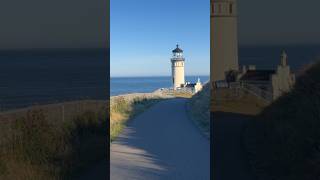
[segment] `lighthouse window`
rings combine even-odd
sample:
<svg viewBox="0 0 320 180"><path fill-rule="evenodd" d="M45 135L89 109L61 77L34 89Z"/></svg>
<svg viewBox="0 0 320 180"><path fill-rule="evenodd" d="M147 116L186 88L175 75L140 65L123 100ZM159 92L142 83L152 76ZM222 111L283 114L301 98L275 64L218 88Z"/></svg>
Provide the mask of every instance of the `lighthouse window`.
<svg viewBox="0 0 320 180"><path fill-rule="evenodd" d="M218 7L218 12L221 13L222 11L222 7L220 3Z"/></svg>
<svg viewBox="0 0 320 180"><path fill-rule="evenodd" d="M233 4L230 4L230 6L229 11L231 15L233 12Z"/></svg>
<svg viewBox="0 0 320 180"><path fill-rule="evenodd" d="M213 13L217 13L217 4L214 4L212 7L212 11Z"/></svg>

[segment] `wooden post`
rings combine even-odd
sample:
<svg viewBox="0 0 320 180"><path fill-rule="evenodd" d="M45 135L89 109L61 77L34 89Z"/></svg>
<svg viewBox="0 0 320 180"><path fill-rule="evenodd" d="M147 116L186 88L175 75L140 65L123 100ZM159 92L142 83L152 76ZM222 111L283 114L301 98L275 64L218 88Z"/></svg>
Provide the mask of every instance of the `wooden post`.
<svg viewBox="0 0 320 180"><path fill-rule="evenodd" d="M65 115L64 109L64 105L62 105L62 121L64 122L65 118L64 115L65 117L64 113Z"/></svg>

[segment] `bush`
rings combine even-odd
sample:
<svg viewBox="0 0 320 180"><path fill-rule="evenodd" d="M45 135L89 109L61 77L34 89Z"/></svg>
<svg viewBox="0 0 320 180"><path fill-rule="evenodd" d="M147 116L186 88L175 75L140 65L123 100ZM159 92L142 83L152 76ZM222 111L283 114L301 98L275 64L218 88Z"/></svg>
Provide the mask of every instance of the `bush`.
<svg viewBox="0 0 320 180"><path fill-rule="evenodd" d="M148 108L155 103L160 101L162 99L159 97L153 97L135 96L128 94L128 95L115 97L111 99L110 114L110 140L111 142L120 134L128 120L132 118L146 110Z"/></svg>
<svg viewBox="0 0 320 180"><path fill-rule="evenodd" d="M208 138L210 135L210 99L211 101L210 94L210 84L208 83L204 85L203 89L196 94L189 100L187 105L190 109L190 115L195 122L195 123Z"/></svg>
<svg viewBox="0 0 320 180"><path fill-rule="evenodd" d="M259 115L255 119L247 128L245 136L245 141L249 156L256 173L261 177L267 177L270 179L303 179L308 180L319 179L320 175L320 86L320 64L316 64L306 71L298 78L295 86L291 92L281 97L267 108Z"/></svg>
<svg viewBox="0 0 320 180"><path fill-rule="evenodd" d="M10 137L6 140L3 140L1 144L0 159L0 178L7 179L67 179L76 175L80 171L99 161L105 159L107 155L107 140L106 136L107 130L107 122L106 109L100 109L95 112L88 110L70 119L63 121L61 119L57 121L52 121L48 119L47 114L42 108L27 111L26 115L9 122L11 127L5 131L0 132L3 137Z"/></svg>

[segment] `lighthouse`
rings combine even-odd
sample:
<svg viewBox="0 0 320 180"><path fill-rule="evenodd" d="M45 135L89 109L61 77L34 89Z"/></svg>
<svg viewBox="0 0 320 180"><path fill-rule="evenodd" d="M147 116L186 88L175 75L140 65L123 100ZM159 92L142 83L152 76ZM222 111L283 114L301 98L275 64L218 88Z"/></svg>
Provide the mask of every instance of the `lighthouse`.
<svg viewBox="0 0 320 180"><path fill-rule="evenodd" d="M172 59L171 57L172 76L173 89L175 90L179 88L184 87L185 83L185 78L184 65L185 59L183 56L183 50L179 48L179 45L176 45L176 48L172 51L173 55Z"/></svg>
<svg viewBox="0 0 320 180"><path fill-rule="evenodd" d="M210 43L211 45L211 68L210 66L211 75L210 79L212 83L213 82L224 80L227 72L240 69L238 67L238 48L237 25L237 7L236 0L211 0L211 15L210 19L211 33L210 31L211 37Z"/></svg>

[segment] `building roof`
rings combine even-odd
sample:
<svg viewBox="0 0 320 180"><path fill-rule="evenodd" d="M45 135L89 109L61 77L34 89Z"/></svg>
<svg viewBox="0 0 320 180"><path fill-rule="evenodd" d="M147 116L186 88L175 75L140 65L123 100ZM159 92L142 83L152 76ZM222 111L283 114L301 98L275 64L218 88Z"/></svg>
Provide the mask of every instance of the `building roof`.
<svg viewBox="0 0 320 180"><path fill-rule="evenodd" d="M270 81L271 79L272 74L275 74L275 70L248 70L241 78L240 80L243 81Z"/></svg>
<svg viewBox="0 0 320 180"><path fill-rule="evenodd" d="M171 52L176 53L182 53L183 51L184 50L180 49L178 44L177 43L176 48Z"/></svg>
<svg viewBox="0 0 320 180"><path fill-rule="evenodd" d="M195 87L196 84L194 83L188 83L188 85L187 83L185 87L190 87L188 88L193 87L191 88Z"/></svg>

